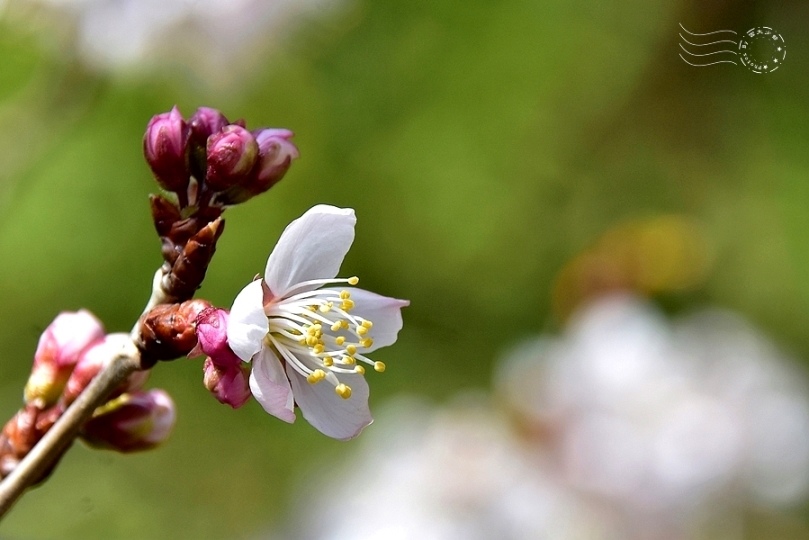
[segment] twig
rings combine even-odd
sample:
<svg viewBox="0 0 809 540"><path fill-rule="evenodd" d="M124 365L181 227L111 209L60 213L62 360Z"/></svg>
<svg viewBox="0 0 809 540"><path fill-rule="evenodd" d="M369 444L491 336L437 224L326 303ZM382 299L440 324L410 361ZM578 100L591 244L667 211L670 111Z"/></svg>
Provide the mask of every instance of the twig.
<svg viewBox="0 0 809 540"><path fill-rule="evenodd" d="M0 484L0 519L4 516L26 489L41 478L44 472L48 470L75 438L81 426L92 414L127 377L140 368L140 353L135 344L139 331L137 322L130 333L130 340L125 342L120 351L112 358L51 428L5 479ZM153 281L152 293L144 313L167 300L166 295L161 285L163 270L158 270Z"/></svg>

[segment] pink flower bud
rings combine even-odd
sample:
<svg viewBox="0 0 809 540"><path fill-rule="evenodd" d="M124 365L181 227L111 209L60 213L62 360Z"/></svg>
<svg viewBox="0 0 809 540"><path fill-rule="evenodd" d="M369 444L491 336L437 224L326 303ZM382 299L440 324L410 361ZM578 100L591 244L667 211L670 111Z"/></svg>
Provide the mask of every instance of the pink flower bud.
<svg viewBox="0 0 809 540"><path fill-rule="evenodd" d="M187 153L189 134L189 129L176 106L170 112L159 114L153 117L149 123L144 138L144 155L159 184L166 190L179 193L186 193L189 182L189 174Z"/></svg>
<svg viewBox="0 0 809 540"><path fill-rule="evenodd" d="M82 353L64 389L63 396L66 406L72 403L84 390L101 370L105 364L127 347L132 347L131 337L124 333L116 333L105 336L102 340L97 341ZM149 371L137 371L132 374L117 388L112 397L116 396L122 393L139 390L149 377Z"/></svg>
<svg viewBox="0 0 809 540"><path fill-rule="evenodd" d="M97 409L92 418L85 423L81 430L81 436L91 446L119 451L125 453L151 449L165 441L171 433L176 417L174 402L166 392L157 389L146 392L138 392L131 394L124 394Z"/></svg>
<svg viewBox="0 0 809 540"><path fill-rule="evenodd" d="M100 322L88 311L82 310L74 313L70 312L60 313L41 335L35 355L33 369L25 388L24 395L26 404L37 400L40 409L52 405L58 400L81 354L92 345L104 338L104 329Z"/></svg>
<svg viewBox="0 0 809 540"><path fill-rule="evenodd" d="M253 177L248 183L231 188L222 199L228 204L234 204L243 202L268 190L281 180L291 165L292 160L299 158L299 150L290 140L294 135L292 131L285 129L266 128L253 131L259 150L258 161L253 173Z"/></svg>
<svg viewBox="0 0 809 540"><path fill-rule="evenodd" d="M206 186L214 191L223 191L233 186L241 184L248 180L258 157L259 148L255 139L251 133L242 127L235 125L230 125L208 138L207 153L207 172L205 180Z"/></svg>
<svg viewBox="0 0 809 540"><path fill-rule="evenodd" d="M261 186L261 191L254 191L258 193L265 191L280 180L289 168L292 160L299 158L299 152L296 146L290 140L294 135L292 131L284 129L267 129L257 130L254 134L259 147L259 165L256 180L250 187Z"/></svg>
<svg viewBox="0 0 809 540"><path fill-rule="evenodd" d="M205 386L214 396L221 403L229 405L235 409L244 405L250 398L252 394L249 385L249 368L243 366L241 361L231 350L230 355L239 363L226 367L217 365L211 357L206 358L204 365L204 376L203 381Z"/></svg>
<svg viewBox="0 0 809 540"><path fill-rule="evenodd" d="M191 133L192 140L196 143L202 142L203 147L206 145L208 137L224 129L229 123L226 117L219 111L215 109L206 107L200 107L191 117L188 122Z"/></svg>

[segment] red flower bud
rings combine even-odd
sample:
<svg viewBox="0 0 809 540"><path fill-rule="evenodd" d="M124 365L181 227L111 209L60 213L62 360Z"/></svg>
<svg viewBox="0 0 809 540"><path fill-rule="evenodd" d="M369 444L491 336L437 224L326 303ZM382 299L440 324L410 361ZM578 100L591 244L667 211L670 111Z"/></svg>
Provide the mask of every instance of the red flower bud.
<svg viewBox="0 0 809 540"><path fill-rule="evenodd" d="M256 181L250 185L256 194L265 191L281 179L289 168L292 160L299 158L299 152L296 146L290 140L294 135L292 131L284 129L268 129L255 130L254 135L259 147L259 165L257 171ZM261 188L261 191L255 191L255 188Z"/></svg>
<svg viewBox="0 0 809 540"><path fill-rule="evenodd" d="M144 138L144 155L158 182L164 189L178 193L184 193L188 190L189 180L188 158L187 154L189 134L189 129L176 106L170 112L159 114L153 117L149 123Z"/></svg>
<svg viewBox="0 0 809 540"><path fill-rule="evenodd" d="M291 165L292 160L299 158L299 150L290 140L294 135L292 131L284 129L264 128L253 132L259 148L259 153L257 163L250 181L232 188L220 199L226 204L237 204L245 201L268 190L281 180Z"/></svg>
<svg viewBox="0 0 809 540"><path fill-rule="evenodd" d="M207 153L207 171L205 183L208 188L214 191L223 191L233 186L242 184L248 180L258 157L259 149L257 142L251 133L242 127L235 125L230 125L208 138Z"/></svg>
<svg viewBox="0 0 809 540"><path fill-rule="evenodd" d="M124 394L97 409L92 418L85 423L81 430L81 436L89 444L94 447L110 449L125 453L151 449L165 441L172 431L176 418L175 406L169 395L161 390L153 390L146 392L138 392L131 394Z"/></svg>

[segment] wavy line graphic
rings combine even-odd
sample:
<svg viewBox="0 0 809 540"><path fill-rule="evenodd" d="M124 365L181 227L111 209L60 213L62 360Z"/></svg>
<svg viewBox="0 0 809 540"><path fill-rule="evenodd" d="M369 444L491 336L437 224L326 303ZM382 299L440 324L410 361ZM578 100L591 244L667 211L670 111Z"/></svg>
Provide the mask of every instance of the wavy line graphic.
<svg viewBox="0 0 809 540"><path fill-rule="evenodd" d="M685 28L682 24L683 23L679 23L679 26L686 32L694 36L706 36L715 34L720 33L728 33L737 34L737 32L730 30L720 30L712 32L700 34L701 33L695 33L691 32Z"/></svg>
<svg viewBox="0 0 809 540"><path fill-rule="evenodd" d="M738 52L729 48L725 44L737 45L736 40L724 39L715 39L707 36L715 36L718 34L732 34L736 36L737 32L730 30L721 30L705 33L695 33L688 30L680 22L679 27L687 34L700 39L689 40L681 33L678 34L681 40L679 46L682 51L679 55L684 62L692 66L699 67L705 67L722 63L738 64L734 59L724 59L711 61L715 55L728 54L738 57ZM692 47L697 47L696 51L704 51L702 52L694 52L688 49L684 43ZM691 62L683 55L683 52L693 60ZM715 50L710 50L711 46Z"/></svg>

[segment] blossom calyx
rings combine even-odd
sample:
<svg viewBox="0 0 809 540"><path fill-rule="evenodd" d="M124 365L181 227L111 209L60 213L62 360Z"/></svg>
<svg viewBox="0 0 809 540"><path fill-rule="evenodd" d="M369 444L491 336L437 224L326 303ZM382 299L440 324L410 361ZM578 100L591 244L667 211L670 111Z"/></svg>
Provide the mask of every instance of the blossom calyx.
<svg viewBox="0 0 809 540"><path fill-rule="evenodd" d="M203 366L204 376L203 381L205 386L221 403L229 405L234 408L240 407L248 401L251 395L248 379L249 369L231 349L227 341L227 327L229 315L226 310L219 308L209 308L200 313L197 319L196 326L198 345L191 354L203 353L208 355Z"/></svg>
<svg viewBox="0 0 809 540"><path fill-rule="evenodd" d="M205 179L206 187L215 192L225 191L229 188L245 183L249 179L259 154L259 147L254 136L246 129L238 125L228 125L220 131L210 136L207 142L207 173Z"/></svg>
<svg viewBox="0 0 809 540"><path fill-rule="evenodd" d="M82 426L80 433L82 439L92 446L127 453L151 449L165 441L172 431L176 418L175 406L170 396L164 391L156 389L145 392L137 392L124 394L98 408L91 419Z"/></svg>
<svg viewBox="0 0 809 540"><path fill-rule="evenodd" d="M144 138L144 155L158 183L166 190L178 193L186 193L189 184L188 151L189 128L176 106L169 112L155 115L148 124Z"/></svg>
<svg viewBox="0 0 809 540"><path fill-rule="evenodd" d="M82 352L104 337L104 330L102 325L89 311L81 310L77 312L64 312L57 316L41 335L35 354L33 369L24 390L25 403L36 403L39 408L44 408L54 404L59 398Z"/></svg>
<svg viewBox="0 0 809 540"><path fill-rule="evenodd" d="M229 316L228 310L211 306L200 312L196 320L196 332L198 340L198 346L189 354L192 356L203 354L214 356L216 360L221 357L221 361L216 362L221 365L226 365L234 363L226 354L229 350L232 354L227 342L227 327Z"/></svg>
<svg viewBox="0 0 809 540"><path fill-rule="evenodd" d="M195 348L197 341L195 322L200 313L211 305L203 299L194 299L177 304L162 304L155 307L141 318L139 325L139 339L137 344L142 353L143 363L149 365L161 360L171 360L187 355Z"/></svg>

